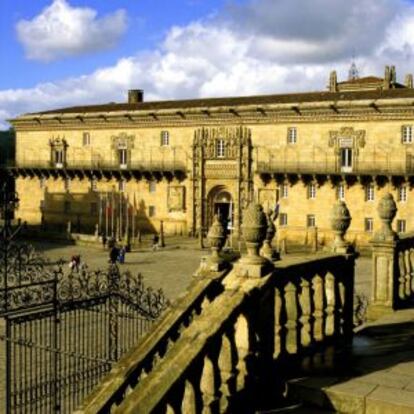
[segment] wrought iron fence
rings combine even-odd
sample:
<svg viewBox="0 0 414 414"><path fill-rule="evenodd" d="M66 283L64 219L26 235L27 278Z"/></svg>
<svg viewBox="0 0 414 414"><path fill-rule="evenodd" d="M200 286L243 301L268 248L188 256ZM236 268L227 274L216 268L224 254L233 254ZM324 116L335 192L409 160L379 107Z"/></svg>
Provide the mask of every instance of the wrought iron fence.
<svg viewBox="0 0 414 414"><path fill-rule="evenodd" d="M62 262L52 263L39 254L29 244L18 245L12 241L18 229L12 229L10 212L19 199L2 191L0 207L5 218L4 226L0 230L0 317L4 323L0 323L0 339L4 344L5 371L4 396L0 397L6 413L71 413L119 358L135 345L137 341L151 326L168 304L162 291L145 287L142 274L134 275L129 272L122 273L115 264L104 270L90 270L85 266L77 272L65 268Z"/></svg>

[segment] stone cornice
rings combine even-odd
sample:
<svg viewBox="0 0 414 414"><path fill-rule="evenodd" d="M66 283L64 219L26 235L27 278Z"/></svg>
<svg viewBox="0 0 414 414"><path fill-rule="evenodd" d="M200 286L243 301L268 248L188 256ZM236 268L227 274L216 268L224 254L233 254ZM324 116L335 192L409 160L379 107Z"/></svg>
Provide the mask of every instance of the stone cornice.
<svg viewBox="0 0 414 414"><path fill-rule="evenodd" d="M296 104L248 105L233 107L201 108L180 111L172 110L144 111L122 111L87 113L42 114L24 115L9 121L18 130L43 130L56 129L61 130L76 129L80 130L89 129L106 129L148 127L190 127L206 125L239 124L307 123L365 121L410 120L414 118L414 99L393 99L328 102L300 103Z"/></svg>

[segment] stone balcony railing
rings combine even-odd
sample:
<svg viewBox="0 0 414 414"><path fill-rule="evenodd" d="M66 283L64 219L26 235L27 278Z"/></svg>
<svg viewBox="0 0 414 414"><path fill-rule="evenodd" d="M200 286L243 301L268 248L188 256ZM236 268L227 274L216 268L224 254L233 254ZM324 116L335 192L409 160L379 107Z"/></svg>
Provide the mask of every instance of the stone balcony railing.
<svg viewBox="0 0 414 414"><path fill-rule="evenodd" d="M382 159L369 158L360 160L353 160L352 167L342 167L337 159L330 159L325 157L312 159L313 158L305 158L296 160L292 160L292 158L276 157L267 161L257 161L257 172L263 174L321 174L328 175L332 174L347 175L384 175L388 176L401 175L410 175L414 174L414 163L411 156L407 156L399 159L391 159L386 157Z"/></svg>
<svg viewBox="0 0 414 414"><path fill-rule="evenodd" d="M271 233L261 210L257 205L252 204L245 213L242 228L248 250L247 254L233 264L225 263L218 252L223 244L217 241L224 233L216 223L215 232L209 231L209 239L213 247L213 255L198 274L199 280L133 352L123 358L76 413L153 413L250 412L265 407L269 396L278 396L277 388L291 374L283 368L287 362L292 367L297 363L311 363L315 355L325 354L329 359L336 345L342 345L352 339L353 319L354 256L343 237L351 218L343 220L336 214L333 219L337 235L332 252L310 257L274 262L275 255L271 253L271 236L261 251L265 258L258 255L259 247L265 236ZM216 276L220 279L219 287L212 296L205 293ZM341 205L335 211L342 214L347 209ZM220 272L221 268L232 270ZM199 303L195 307L195 297ZM191 318L182 316L191 314Z"/></svg>

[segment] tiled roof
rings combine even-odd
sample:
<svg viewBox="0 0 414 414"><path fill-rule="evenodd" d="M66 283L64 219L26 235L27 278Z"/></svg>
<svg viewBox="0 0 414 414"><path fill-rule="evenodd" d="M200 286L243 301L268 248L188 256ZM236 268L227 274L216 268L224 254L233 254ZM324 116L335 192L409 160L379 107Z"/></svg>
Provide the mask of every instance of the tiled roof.
<svg viewBox="0 0 414 414"><path fill-rule="evenodd" d="M51 114L89 113L100 112L135 111L154 111L167 109L180 111L186 108L194 108L207 109L211 107L217 107L224 106L232 108L241 105L252 105L285 104L310 103L328 101L364 100L407 98L414 98L414 89L404 88L396 88L398 89L331 92L319 92L299 93L272 95L264 95L237 97L214 98L160 101L151 101L139 103L112 103L97 105L79 106L57 109L35 113L30 115Z"/></svg>

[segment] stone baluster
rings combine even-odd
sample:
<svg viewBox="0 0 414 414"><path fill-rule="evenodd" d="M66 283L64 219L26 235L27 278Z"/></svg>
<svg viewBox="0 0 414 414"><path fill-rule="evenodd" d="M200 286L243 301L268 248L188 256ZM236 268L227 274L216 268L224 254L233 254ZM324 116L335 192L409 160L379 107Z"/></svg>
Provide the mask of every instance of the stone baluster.
<svg viewBox="0 0 414 414"><path fill-rule="evenodd" d="M297 291L296 287L291 281L285 287L284 292L285 296L286 316L286 349L288 353L293 354L297 352L298 348L298 331L297 333L298 325L298 314Z"/></svg>
<svg viewBox="0 0 414 414"><path fill-rule="evenodd" d="M261 277L265 275L271 267L270 261L259 255L260 247L265 239L267 227L268 225L266 216L263 211L262 207L258 204L251 202L247 208L243 213L243 222L241 226L242 234L246 244L247 252L239 261L235 266L236 271L240 276L251 277Z"/></svg>
<svg viewBox="0 0 414 414"><path fill-rule="evenodd" d="M410 249L409 257L410 263L410 267L411 271L410 276L411 283L410 290L411 288L411 293L414 293L414 249Z"/></svg>
<svg viewBox="0 0 414 414"><path fill-rule="evenodd" d="M305 347L311 344L311 327L310 323L311 313L311 297L310 284L306 279L302 278L301 281L301 292L299 296L299 302L301 310L300 322L301 326L301 344Z"/></svg>
<svg viewBox="0 0 414 414"><path fill-rule="evenodd" d="M165 410L165 414L178 414L170 404L167 404Z"/></svg>
<svg viewBox="0 0 414 414"><path fill-rule="evenodd" d="M372 274L373 278L370 304L368 310L368 319L376 319L385 313L392 312L395 307L396 303L401 297L402 292L398 289L401 283L395 270L400 266L400 261L397 254L398 238L397 234L392 229L391 224L397 212L397 206L391 194L386 194L380 201L378 205L378 213L382 222L382 226L381 230L376 232L371 242L372 248Z"/></svg>
<svg viewBox="0 0 414 414"><path fill-rule="evenodd" d="M212 414L218 412L218 408L219 398L217 390L217 386L216 382L214 365L209 356L205 356L204 360L200 383L200 388L202 400L203 405L202 414Z"/></svg>
<svg viewBox="0 0 414 414"><path fill-rule="evenodd" d="M221 395L220 402L220 412L227 412L230 406L233 397L235 392L235 363L232 348L232 344L228 336L224 333L222 340L218 361L218 365L220 373L220 391Z"/></svg>
<svg viewBox="0 0 414 414"><path fill-rule="evenodd" d="M323 331L324 321L324 297L323 280L321 276L317 275L312 280L313 295L314 311L313 318L314 316L314 337L316 341L322 341L324 337Z"/></svg>
<svg viewBox="0 0 414 414"><path fill-rule="evenodd" d="M250 352L249 328L247 319L242 315L240 315L235 325L235 342L238 360L236 368L237 372L236 387L237 392L244 390L246 386L246 380L249 374L248 369L248 359Z"/></svg>
<svg viewBox="0 0 414 414"><path fill-rule="evenodd" d="M275 289L274 306L275 317L274 340L274 351L273 356L275 360L278 357L282 351L282 340L281 336L282 326L281 320L282 302L282 297L279 289L277 288Z"/></svg>
<svg viewBox="0 0 414 414"><path fill-rule="evenodd" d="M335 306L336 302L335 297L335 280L334 276L329 272L326 276L325 286L326 304L326 312L325 335L328 336L333 336L335 332Z"/></svg>
<svg viewBox="0 0 414 414"><path fill-rule="evenodd" d="M410 251L408 248L404 253L405 265L406 269L405 278L405 294L407 298L410 297L411 293L411 275L412 271L410 257Z"/></svg>
<svg viewBox="0 0 414 414"><path fill-rule="evenodd" d="M197 413L197 409L196 398L194 387L190 381L186 379L184 387L184 392L181 407L181 411L182 413L195 414Z"/></svg>
<svg viewBox="0 0 414 414"><path fill-rule="evenodd" d="M403 251L398 254L399 278L398 276L398 295L401 300L404 300L406 296L405 293L405 283L407 270L406 269L405 256L405 252Z"/></svg>
<svg viewBox="0 0 414 414"><path fill-rule="evenodd" d="M352 248L349 242L346 241L344 237L346 232L350 225L352 219L351 218L350 213L344 201L338 200L334 206L331 213L331 227L335 234L333 243L332 244L332 251L339 253L352 253Z"/></svg>

